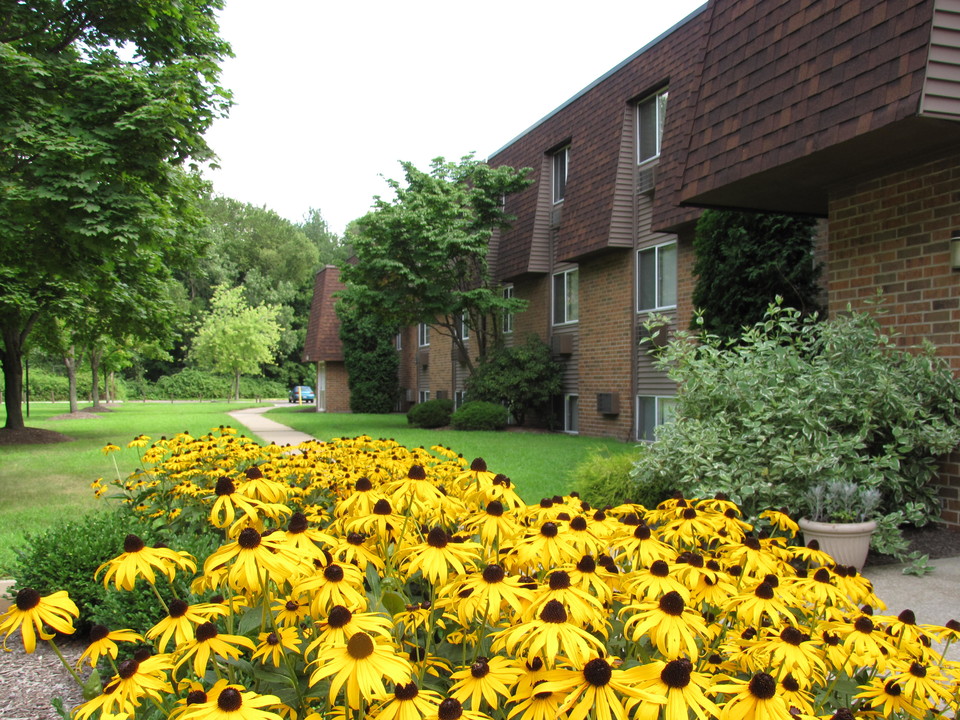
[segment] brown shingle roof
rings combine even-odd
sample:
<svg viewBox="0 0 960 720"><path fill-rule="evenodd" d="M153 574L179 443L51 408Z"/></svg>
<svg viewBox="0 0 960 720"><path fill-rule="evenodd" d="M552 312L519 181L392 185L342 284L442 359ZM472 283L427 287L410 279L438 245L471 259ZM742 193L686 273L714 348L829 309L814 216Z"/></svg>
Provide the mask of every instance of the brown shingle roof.
<svg viewBox="0 0 960 720"><path fill-rule="evenodd" d="M303 362L324 362L344 361L339 331L340 324L334 309L337 299L334 294L346 288L339 278L340 271L337 267L328 265L316 274L313 296L302 357Z"/></svg>

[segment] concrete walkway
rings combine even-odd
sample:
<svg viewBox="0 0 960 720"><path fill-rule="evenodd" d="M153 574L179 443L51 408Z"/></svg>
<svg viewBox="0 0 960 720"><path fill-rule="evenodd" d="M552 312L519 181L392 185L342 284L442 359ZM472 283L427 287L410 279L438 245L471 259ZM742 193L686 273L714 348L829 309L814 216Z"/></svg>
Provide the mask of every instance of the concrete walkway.
<svg viewBox="0 0 960 720"><path fill-rule="evenodd" d="M267 444L272 443L282 447L286 445L295 446L314 439L311 435L294 430L287 426L265 417L264 414L273 407L256 407L236 411L228 413L240 424L245 427L255 436ZM274 407L285 407L286 403L278 403Z"/></svg>

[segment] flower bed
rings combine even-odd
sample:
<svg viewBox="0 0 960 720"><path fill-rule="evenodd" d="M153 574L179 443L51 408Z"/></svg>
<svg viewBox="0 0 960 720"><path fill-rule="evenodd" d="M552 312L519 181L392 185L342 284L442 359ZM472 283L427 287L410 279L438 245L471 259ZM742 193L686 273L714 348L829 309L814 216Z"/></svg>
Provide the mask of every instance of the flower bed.
<svg viewBox="0 0 960 720"><path fill-rule="evenodd" d="M960 667L932 647L960 638L960 624L919 626L909 612L887 617L868 580L818 550L790 544L798 528L781 512L765 512L761 531L744 522L737 507L725 499L671 500L651 510L633 504L600 511L569 495L526 506L507 479L442 447L407 449L394 442L363 437L285 448L263 447L223 427L197 439L184 434L152 444L139 436L145 469L117 483L128 506L164 543L152 547L133 534L97 574L103 582L130 592L155 593L162 618L150 628L95 628L82 661L104 668L103 690L74 711L74 718L170 717L182 720L308 718L519 720L661 718L936 717L957 709ZM0 618L0 633L20 628L28 650L52 628L69 633L77 608L65 594L41 595L23 587L14 606ZM215 550L198 559L176 548L177 539L213 534ZM190 595L165 601L158 588L186 574L193 578Z"/></svg>

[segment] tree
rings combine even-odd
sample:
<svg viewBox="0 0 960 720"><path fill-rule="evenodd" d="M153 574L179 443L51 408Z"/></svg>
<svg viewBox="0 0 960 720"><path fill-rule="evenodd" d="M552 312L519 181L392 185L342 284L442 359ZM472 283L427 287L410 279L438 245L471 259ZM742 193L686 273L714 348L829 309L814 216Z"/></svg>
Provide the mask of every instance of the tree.
<svg viewBox="0 0 960 720"><path fill-rule="evenodd" d="M261 374L261 366L274 360L283 328L277 321L279 309L275 306L249 306L243 296L243 289L220 286L215 291L211 311L203 323L194 339L191 355L200 366L233 376L233 400L239 400L239 383L241 374Z"/></svg>
<svg viewBox="0 0 960 720"><path fill-rule="evenodd" d="M198 176L199 164L213 158L203 136L213 120L227 112L229 95L218 85L219 63L229 52L229 46L218 37L215 11L222 6L221 0L160 0L145 4L122 0L50 0L43 3L5 3L0 13L0 87L5 88L0 110L0 258L0 336L8 429L21 429L22 356L29 334L42 316L68 317L84 299L125 293L142 307L158 298L170 269L191 261L196 254L200 218L194 206L205 184Z"/></svg>
<svg viewBox="0 0 960 720"><path fill-rule="evenodd" d="M490 272L486 257L494 231L508 227L511 219L504 211L503 198L532 184L526 171L505 167L492 168L467 156L458 163L446 163L441 157L433 161L430 172L419 171L412 163L403 162L406 184L393 180L386 181L397 196L391 202L376 196L375 209L357 222L358 233L351 236L357 263L342 267L342 279L355 290L351 296L359 307L376 313L386 325L404 326L425 322L452 338L472 372L475 357L483 357L499 337L499 321L504 312L519 312L524 306L523 301L504 298ZM459 331L461 316L469 327L474 353L468 355Z"/></svg>
<svg viewBox="0 0 960 720"><path fill-rule="evenodd" d="M813 240L816 229L816 220L808 217L721 210L705 210L698 222L694 242L696 260L693 272L697 278L692 297L693 306L702 310L703 329L725 338L737 338L744 329L762 319L767 308L777 297L782 297L785 305L799 310L805 315L825 312L820 301L821 292L818 282L822 266L815 261Z"/></svg>
<svg viewBox="0 0 960 720"><path fill-rule="evenodd" d="M376 315L359 311L355 304L342 300L335 306L340 325L339 331L348 378L351 411L357 413L391 413L395 408L399 394L399 355L393 341L398 328L384 326Z"/></svg>

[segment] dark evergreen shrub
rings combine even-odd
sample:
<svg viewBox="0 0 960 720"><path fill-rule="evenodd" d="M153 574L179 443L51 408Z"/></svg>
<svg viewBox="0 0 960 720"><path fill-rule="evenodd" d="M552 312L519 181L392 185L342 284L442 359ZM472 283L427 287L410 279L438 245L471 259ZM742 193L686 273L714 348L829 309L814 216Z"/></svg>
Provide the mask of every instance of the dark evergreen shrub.
<svg viewBox="0 0 960 720"><path fill-rule="evenodd" d="M353 413L389 413L394 411L399 395L399 355L394 344L397 328L384 326L374 313L364 312L345 298L337 303L336 310L340 323L340 333L350 392L350 408Z"/></svg>
<svg viewBox="0 0 960 720"><path fill-rule="evenodd" d="M507 424L507 409L501 405L483 401L472 401L466 403L451 416L450 423L456 430L488 430L495 431L504 429Z"/></svg>
<svg viewBox="0 0 960 720"><path fill-rule="evenodd" d="M414 426L424 428L435 428L449 425L453 411L454 403L449 399L435 399L416 404L408 411L407 416L408 423Z"/></svg>

